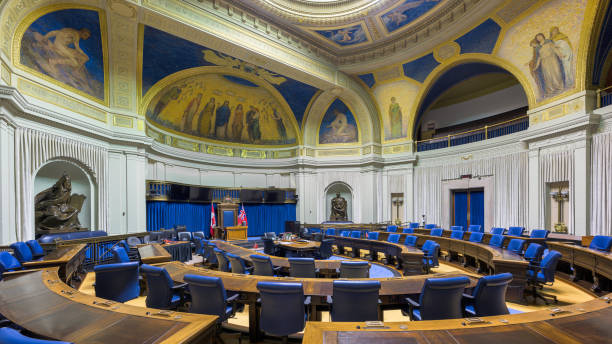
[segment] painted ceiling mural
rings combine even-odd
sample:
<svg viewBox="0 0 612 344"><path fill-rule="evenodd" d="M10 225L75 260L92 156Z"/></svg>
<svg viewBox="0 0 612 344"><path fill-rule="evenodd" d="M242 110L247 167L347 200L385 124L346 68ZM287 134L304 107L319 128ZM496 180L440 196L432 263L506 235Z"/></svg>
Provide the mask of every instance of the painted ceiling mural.
<svg viewBox="0 0 612 344"><path fill-rule="evenodd" d="M351 110L343 101L338 98L336 98L329 106L322 120L319 130L319 137L318 144L325 144L354 143L359 142L359 132L357 122Z"/></svg>
<svg viewBox="0 0 612 344"><path fill-rule="evenodd" d="M380 18L388 32L393 32L404 27L422 16L441 2L440 0L405 0L396 7L380 16Z"/></svg>

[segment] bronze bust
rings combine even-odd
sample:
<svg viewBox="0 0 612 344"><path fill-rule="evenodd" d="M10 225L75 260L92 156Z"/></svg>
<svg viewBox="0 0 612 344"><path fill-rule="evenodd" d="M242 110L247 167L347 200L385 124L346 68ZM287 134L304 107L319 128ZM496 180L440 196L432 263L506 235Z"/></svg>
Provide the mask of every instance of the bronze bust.
<svg viewBox="0 0 612 344"><path fill-rule="evenodd" d="M71 181L70 176L64 173L62 177L51 187L39 193L35 197L35 220L36 232L46 232L50 231L57 232L63 232L78 231L81 227L78 216L86 196L78 194L71 195Z"/></svg>
<svg viewBox="0 0 612 344"><path fill-rule="evenodd" d="M347 202L344 198L340 196L340 193L337 193L335 198L331 199L331 210L330 221L348 221L347 214Z"/></svg>

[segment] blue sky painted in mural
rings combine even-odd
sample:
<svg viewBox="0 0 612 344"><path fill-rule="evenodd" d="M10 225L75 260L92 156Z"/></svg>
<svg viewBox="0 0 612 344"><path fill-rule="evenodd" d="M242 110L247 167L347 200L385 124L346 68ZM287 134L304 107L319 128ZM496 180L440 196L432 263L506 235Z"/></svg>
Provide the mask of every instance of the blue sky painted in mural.
<svg viewBox="0 0 612 344"><path fill-rule="evenodd" d="M317 33L331 41L339 45L343 46L347 46L356 44L364 42L368 40L362 26L360 24L344 28L327 30L316 30Z"/></svg>
<svg viewBox="0 0 612 344"><path fill-rule="evenodd" d="M204 60L202 51L209 48L189 41L145 25L144 30L142 73L142 91L143 95L156 83L167 76L186 69L197 67L216 65ZM304 115L310 101L319 89L285 76L287 80L280 85L273 85L288 103L295 116L297 123L301 126Z"/></svg>
<svg viewBox="0 0 612 344"><path fill-rule="evenodd" d="M357 124L353 114L344 102L338 98L337 98L328 108L324 116L319 129L319 143L323 144L357 142L359 133Z"/></svg>
<svg viewBox="0 0 612 344"><path fill-rule="evenodd" d="M412 22L440 3L440 0L407 0L402 4L395 8L385 13L380 17L388 32L393 32Z"/></svg>
<svg viewBox="0 0 612 344"><path fill-rule="evenodd" d="M496 22L491 19L490 18L472 30L456 40L456 42L461 46L461 53L491 53L493 50L497 41L501 28Z"/></svg>

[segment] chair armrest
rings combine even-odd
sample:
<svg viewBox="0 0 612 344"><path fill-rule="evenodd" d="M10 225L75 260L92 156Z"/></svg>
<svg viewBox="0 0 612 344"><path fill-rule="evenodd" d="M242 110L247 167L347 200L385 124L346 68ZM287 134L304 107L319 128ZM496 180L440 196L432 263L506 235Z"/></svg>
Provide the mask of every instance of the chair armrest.
<svg viewBox="0 0 612 344"><path fill-rule="evenodd" d="M279 266L274 266L273 269L276 273L278 271L283 267Z"/></svg>
<svg viewBox="0 0 612 344"><path fill-rule="evenodd" d="M180 283L182 284L176 284L173 286L172 287L173 290L184 289L189 284L185 283Z"/></svg>
<svg viewBox="0 0 612 344"><path fill-rule="evenodd" d="M417 302L413 300L409 297L406 297L405 300L409 306L410 307L420 307L420 304Z"/></svg>
<svg viewBox="0 0 612 344"><path fill-rule="evenodd" d="M472 295L466 294L464 292L463 297L464 299L469 300L473 300L476 298Z"/></svg>
<svg viewBox="0 0 612 344"><path fill-rule="evenodd" d="M226 302L229 303L235 302L239 299L240 295L241 294L235 294L231 296L226 299Z"/></svg>
<svg viewBox="0 0 612 344"><path fill-rule="evenodd" d="M246 267L245 270L245 272L252 272L254 269L254 267L252 266L248 267Z"/></svg>

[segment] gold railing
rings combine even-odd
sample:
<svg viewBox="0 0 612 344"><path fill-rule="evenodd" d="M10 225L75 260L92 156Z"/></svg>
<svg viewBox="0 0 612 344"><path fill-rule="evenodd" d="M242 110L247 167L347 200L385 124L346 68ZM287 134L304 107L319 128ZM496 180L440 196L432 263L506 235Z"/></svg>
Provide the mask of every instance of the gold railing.
<svg viewBox="0 0 612 344"><path fill-rule="evenodd" d="M612 86L609 86L604 88L596 90L597 104L597 108L601 108L602 106L602 97L601 93L605 91L612 90ZM609 93L612 94L612 92ZM610 105L609 103L608 105Z"/></svg>
<svg viewBox="0 0 612 344"><path fill-rule="evenodd" d="M528 118L528 115L523 115L510 120L505 121L482 127L475 129L458 133L450 134L446 136L439 137L423 140L418 140L414 142L414 151L418 151L418 143L435 142L447 142L447 146L442 148L451 147L451 139L456 138L464 137L477 132L483 132L484 136L484 140L489 139L489 132L494 129L498 127L505 126L511 123L521 121Z"/></svg>

